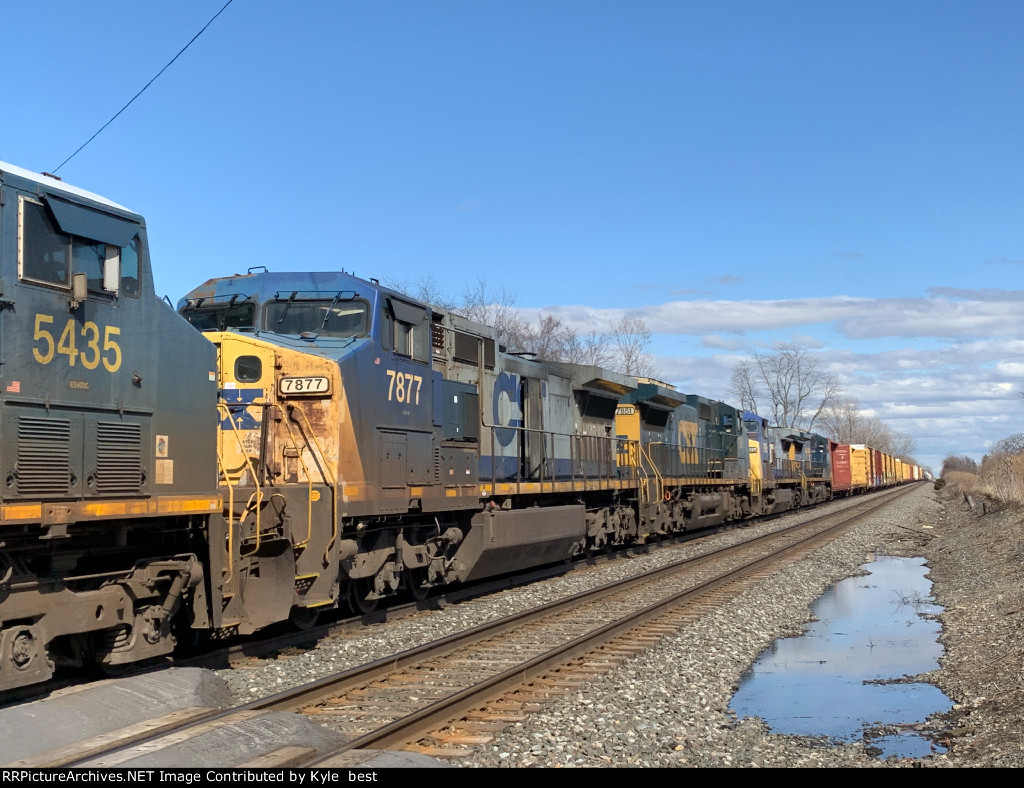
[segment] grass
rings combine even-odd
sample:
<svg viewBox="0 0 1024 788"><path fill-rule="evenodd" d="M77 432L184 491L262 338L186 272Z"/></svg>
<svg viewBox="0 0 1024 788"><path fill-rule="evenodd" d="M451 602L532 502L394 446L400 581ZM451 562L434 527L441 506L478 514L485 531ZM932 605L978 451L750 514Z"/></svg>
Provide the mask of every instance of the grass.
<svg viewBox="0 0 1024 788"><path fill-rule="evenodd" d="M1024 505L1024 454L998 454L985 458L977 473L962 471L950 471L940 480L948 488L947 493L983 497L1000 502Z"/></svg>

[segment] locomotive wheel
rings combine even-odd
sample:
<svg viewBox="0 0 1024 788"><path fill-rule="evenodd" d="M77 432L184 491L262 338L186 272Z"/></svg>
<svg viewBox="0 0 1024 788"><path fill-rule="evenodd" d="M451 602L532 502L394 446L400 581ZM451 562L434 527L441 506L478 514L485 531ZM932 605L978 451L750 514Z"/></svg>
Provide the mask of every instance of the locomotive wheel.
<svg viewBox="0 0 1024 788"><path fill-rule="evenodd" d="M296 631L306 631L312 628L316 623L319 617L319 609L297 606L292 606L289 616L289 623Z"/></svg>
<svg viewBox="0 0 1024 788"><path fill-rule="evenodd" d="M366 615L375 611L379 600L375 599L367 599L368 595L373 589L373 578L361 578L359 579L350 579L348 586L348 599L349 605L353 612L358 615Z"/></svg>
<svg viewBox="0 0 1024 788"><path fill-rule="evenodd" d="M427 578L427 570L424 568L418 568L414 569L408 568L405 571L405 581L408 592L411 598L416 602L420 602L426 599L430 592L430 588L423 585Z"/></svg>

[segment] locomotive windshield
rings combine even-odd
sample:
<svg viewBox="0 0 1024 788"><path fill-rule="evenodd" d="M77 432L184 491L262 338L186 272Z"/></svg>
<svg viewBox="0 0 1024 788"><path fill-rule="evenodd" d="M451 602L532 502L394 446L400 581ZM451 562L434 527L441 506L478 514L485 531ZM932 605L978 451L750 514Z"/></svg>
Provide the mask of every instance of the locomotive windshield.
<svg viewBox="0 0 1024 788"><path fill-rule="evenodd" d="M189 303L180 310L183 317L200 331L223 331L232 329L253 330L255 308L252 302L233 303L225 302L204 304L200 301L196 303Z"/></svg>
<svg viewBox="0 0 1024 788"><path fill-rule="evenodd" d="M368 327L368 307L365 301L343 301L331 299L329 300L291 300L270 302L266 308L266 329L276 333L289 334L314 333L318 335L347 338L366 335Z"/></svg>

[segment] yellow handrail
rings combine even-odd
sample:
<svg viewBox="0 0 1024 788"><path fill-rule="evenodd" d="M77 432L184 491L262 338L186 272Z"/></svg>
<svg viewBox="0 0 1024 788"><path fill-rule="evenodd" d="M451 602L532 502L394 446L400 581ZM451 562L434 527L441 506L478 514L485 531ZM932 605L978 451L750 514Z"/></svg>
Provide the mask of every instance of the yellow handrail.
<svg viewBox="0 0 1024 788"><path fill-rule="evenodd" d="M233 510L234 488L228 483L229 496L228 505L227 530L227 537L228 541L227 546L228 559L227 574L221 581L225 584L233 580L233 546L234 542L233 535ZM217 455L217 461L223 475L227 480L228 474L219 449Z"/></svg>
<svg viewBox="0 0 1024 788"><path fill-rule="evenodd" d="M638 442L642 459L646 460L654 474L657 483L656 486L657 500L660 504L662 500L664 485L664 481L660 471L647 450L646 446L642 443ZM650 503L650 496L647 490L647 484L645 478L644 488L648 493L648 500L644 503Z"/></svg>
<svg viewBox="0 0 1024 788"><path fill-rule="evenodd" d="M222 401L217 403L218 410L224 413L226 420L230 423L244 461L244 466L248 469L257 492L248 500L245 512L250 510L253 497L257 498L255 513L255 520L256 542L255 550L259 550L261 529L260 516L261 505L263 495L255 469L245 451L239 431L227 403ZM229 490L229 510L228 525L230 530L232 525L233 515L233 503L234 499L232 481L230 474L224 465L222 457L218 456L225 482ZM244 521L244 513L239 519L240 526ZM255 405L263 407L263 403L251 403Z"/></svg>
<svg viewBox="0 0 1024 788"><path fill-rule="evenodd" d="M338 495L338 483L336 478L330 470L330 464L316 435L304 411L297 407L291 405L290 412L300 414L308 435L310 436L321 459L321 476L332 488L332 535L325 549L324 558L325 564L330 561L329 551L336 541L338 533L338 519L337 515ZM324 478L324 470L329 474L330 479ZM311 534L311 501L310 503L310 536ZM307 536L307 543L310 538Z"/></svg>

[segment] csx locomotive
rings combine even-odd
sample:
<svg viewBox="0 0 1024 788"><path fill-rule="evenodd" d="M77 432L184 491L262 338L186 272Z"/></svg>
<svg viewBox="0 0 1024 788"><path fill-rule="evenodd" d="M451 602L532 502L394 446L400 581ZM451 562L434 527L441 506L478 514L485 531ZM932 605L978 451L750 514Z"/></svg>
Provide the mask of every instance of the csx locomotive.
<svg viewBox="0 0 1024 788"><path fill-rule="evenodd" d="M7 164L0 164L0 575L0 690L46 680L58 662L116 665L170 652L185 604L195 611L206 607L210 519L223 509L217 481L216 350L154 295L144 219L107 199Z"/></svg>
<svg viewBox="0 0 1024 788"><path fill-rule="evenodd" d="M323 610L344 606L365 614L389 596L424 597L431 589L566 560L580 554L798 507L843 494L922 477L919 469L864 447L839 446L818 434L771 426L760 416L659 383L590 366L539 361L501 348L494 329L344 272L277 273L261 269L208 281L180 300L177 314L154 295L143 217L50 177L0 164L0 281L0 371L3 408L0 441L0 690L45 680L59 664L119 665L165 654L197 633L245 635L279 621L309 627Z"/></svg>

